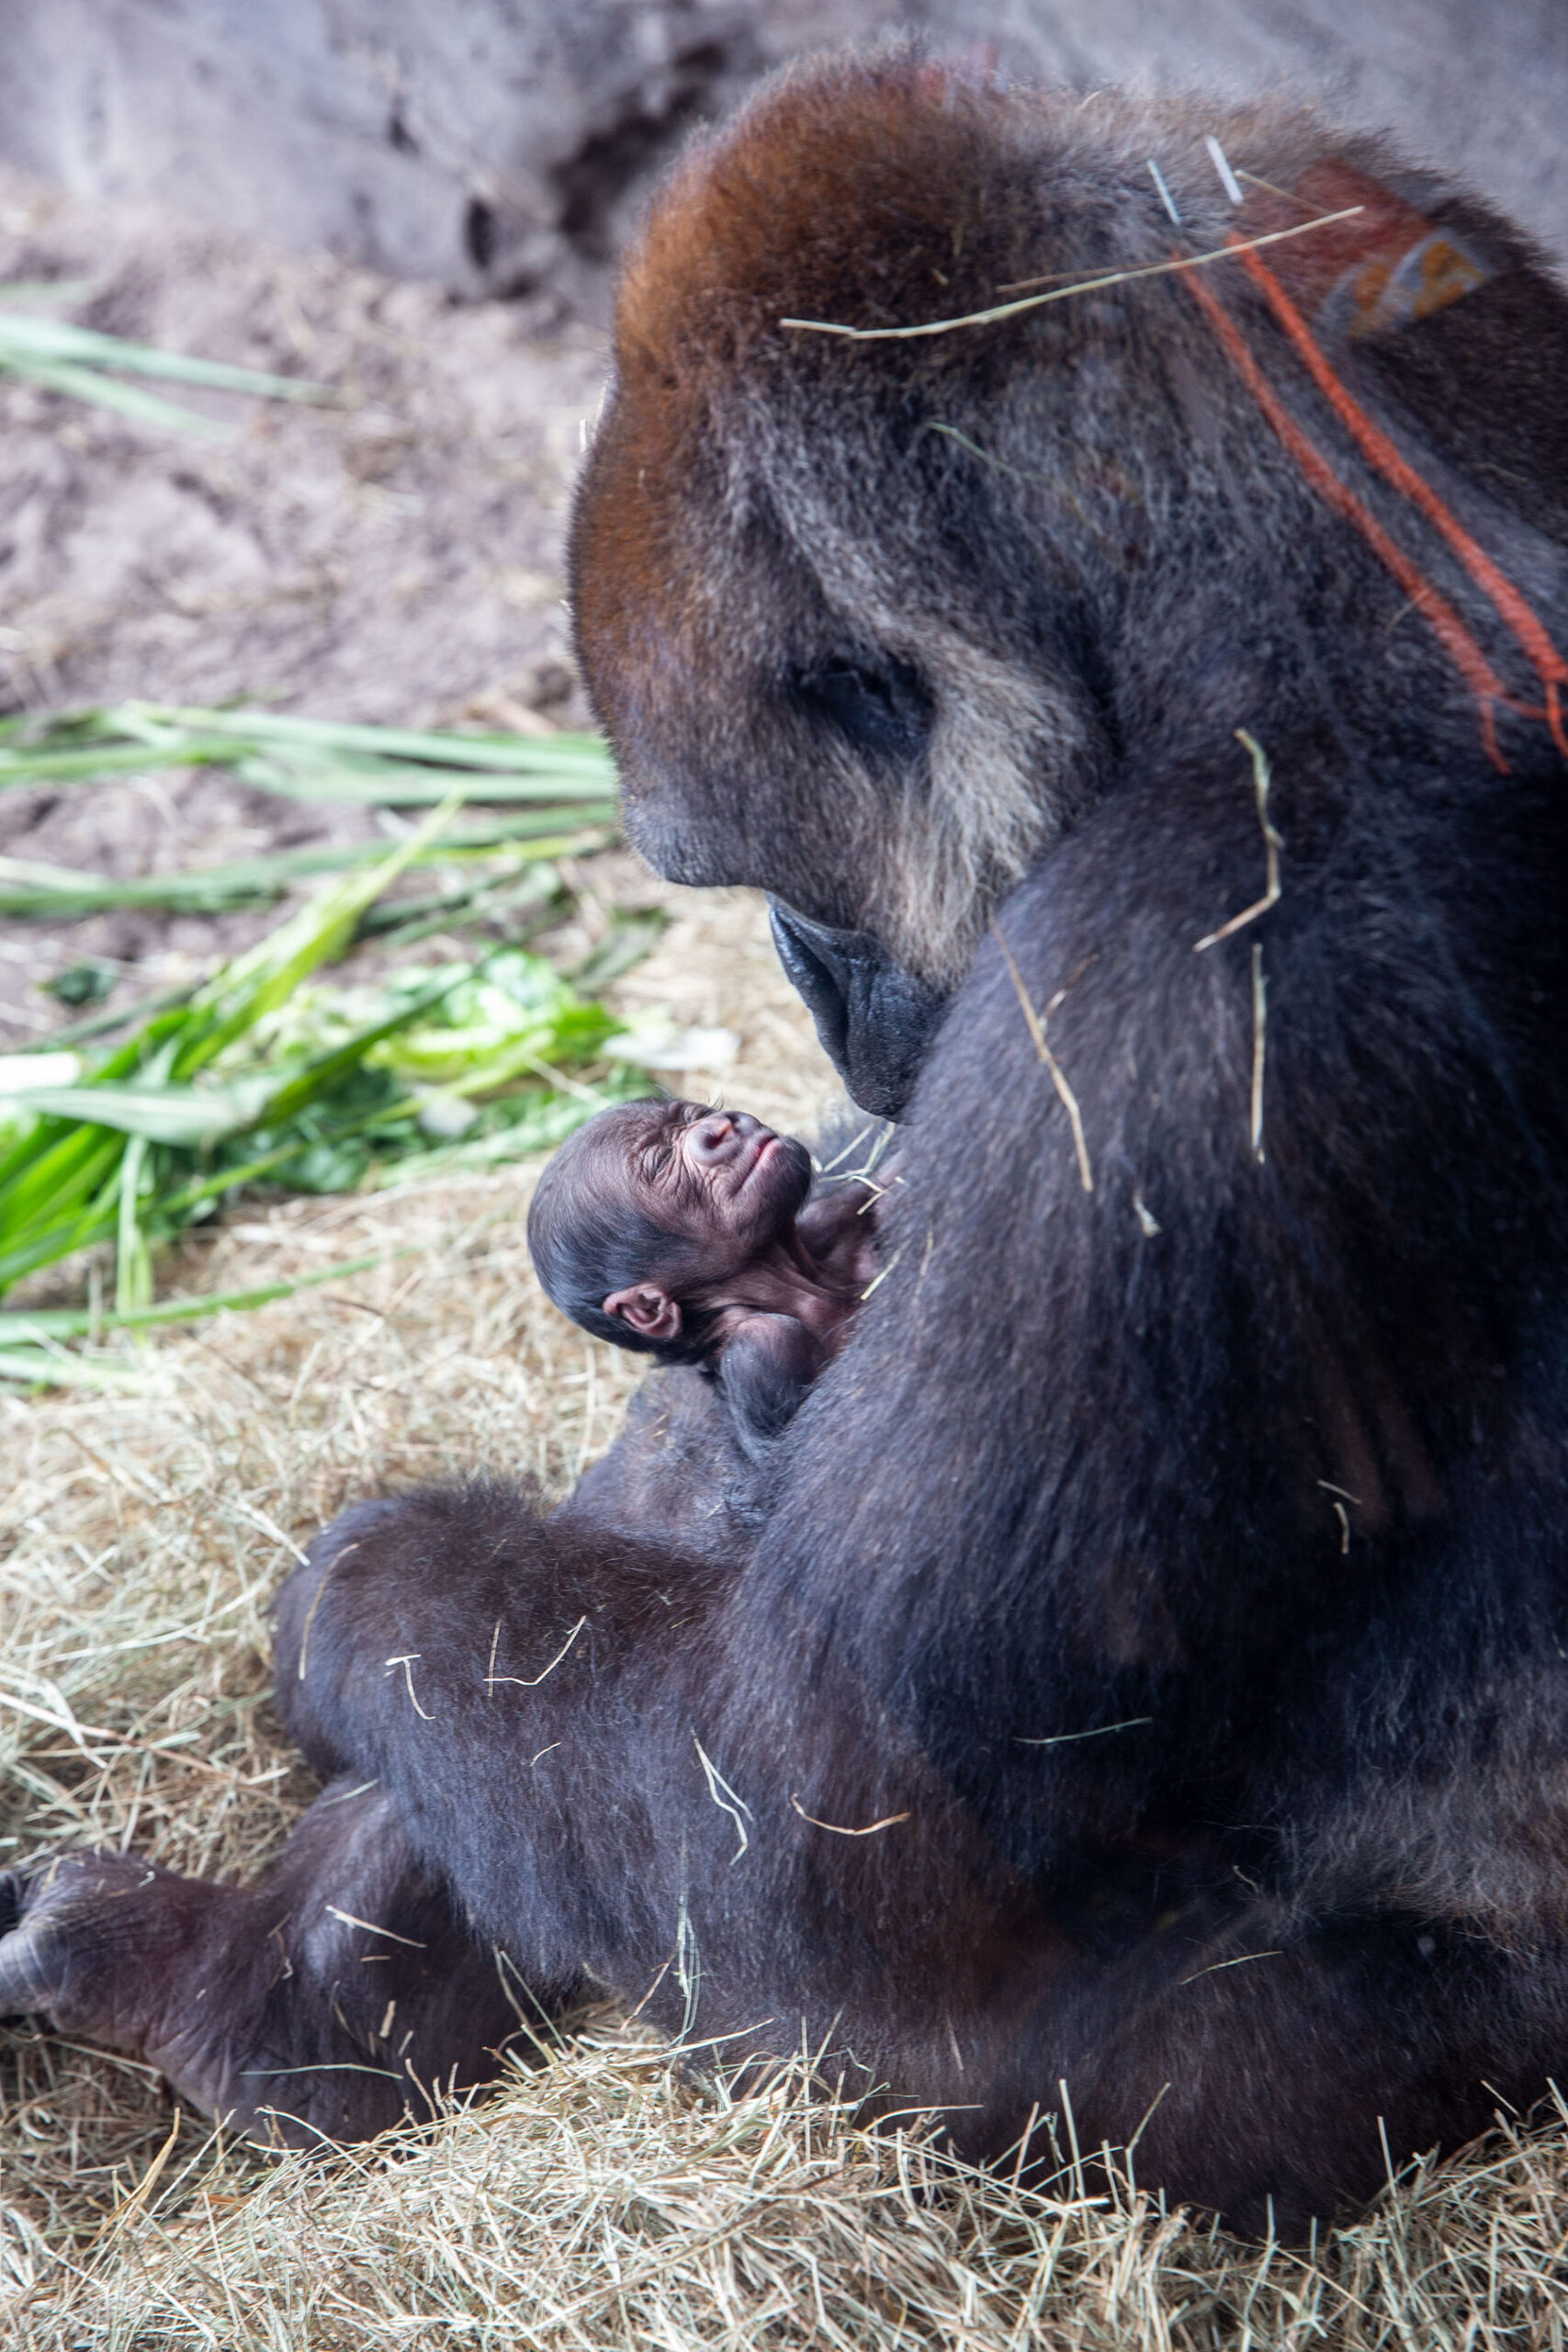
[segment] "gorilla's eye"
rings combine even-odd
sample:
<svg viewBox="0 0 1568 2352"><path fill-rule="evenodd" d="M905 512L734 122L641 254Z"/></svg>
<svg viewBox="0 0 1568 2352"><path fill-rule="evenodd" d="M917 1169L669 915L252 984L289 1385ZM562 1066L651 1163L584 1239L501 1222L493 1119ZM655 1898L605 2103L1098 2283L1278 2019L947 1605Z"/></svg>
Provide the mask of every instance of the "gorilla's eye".
<svg viewBox="0 0 1568 2352"><path fill-rule="evenodd" d="M913 666L892 660L877 666L846 660L829 662L798 675L794 683L796 698L812 716L829 723L857 750L900 760L911 760L922 750L933 716L931 694Z"/></svg>

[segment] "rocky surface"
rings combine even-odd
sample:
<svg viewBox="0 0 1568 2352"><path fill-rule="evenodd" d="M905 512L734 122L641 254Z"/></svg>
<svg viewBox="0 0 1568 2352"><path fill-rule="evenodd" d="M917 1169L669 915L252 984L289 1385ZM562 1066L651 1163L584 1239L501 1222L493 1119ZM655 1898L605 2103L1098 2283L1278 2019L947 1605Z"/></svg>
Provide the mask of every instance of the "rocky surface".
<svg viewBox="0 0 1568 2352"><path fill-rule="evenodd" d="M1560 250L1568 250L1568 155L1559 131L1568 96L1568 10L1560 0L7 0L0 15L0 154L80 196L152 198L215 223L474 295L501 293L530 303L536 322L567 310L603 322L613 262L650 183L694 124L722 118L769 67L818 46L902 27L992 58L999 68L1092 88L1111 79L1175 81L1230 94L1276 88L1362 124L1390 124L1413 152L1459 168Z"/></svg>

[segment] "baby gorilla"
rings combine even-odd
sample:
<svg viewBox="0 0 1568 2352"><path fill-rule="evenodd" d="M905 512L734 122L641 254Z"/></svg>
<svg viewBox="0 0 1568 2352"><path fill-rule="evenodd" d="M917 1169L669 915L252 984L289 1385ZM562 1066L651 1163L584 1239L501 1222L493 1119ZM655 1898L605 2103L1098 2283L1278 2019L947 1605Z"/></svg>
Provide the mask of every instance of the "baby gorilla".
<svg viewBox="0 0 1568 2352"><path fill-rule="evenodd" d="M779 1136L750 1114L709 1109L689 1102L646 1101L609 1108L579 1129L556 1153L536 1187L527 1222L528 1243L540 1283L554 1304L593 1335L674 1363L696 1363L716 1379L736 1441L754 1463L793 1416L810 1383L842 1343L852 1314L875 1270L875 1237L861 1194L851 1185L813 1200L811 1155L797 1139Z"/></svg>

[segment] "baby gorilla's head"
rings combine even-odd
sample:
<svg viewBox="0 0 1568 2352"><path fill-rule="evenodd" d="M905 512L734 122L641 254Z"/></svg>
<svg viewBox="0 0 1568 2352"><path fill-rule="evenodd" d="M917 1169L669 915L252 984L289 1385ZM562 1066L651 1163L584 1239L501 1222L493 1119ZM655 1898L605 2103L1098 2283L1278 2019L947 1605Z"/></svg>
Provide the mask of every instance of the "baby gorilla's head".
<svg viewBox="0 0 1568 2352"><path fill-rule="evenodd" d="M536 1189L527 1221L528 1246L543 1289L559 1309L595 1336L674 1362L697 1362L716 1344L731 1286L749 1266L788 1236L811 1187L810 1154L795 1138L781 1137L749 1114L716 1111L688 1102L647 1101L611 1107L581 1127L554 1155Z"/></svg>

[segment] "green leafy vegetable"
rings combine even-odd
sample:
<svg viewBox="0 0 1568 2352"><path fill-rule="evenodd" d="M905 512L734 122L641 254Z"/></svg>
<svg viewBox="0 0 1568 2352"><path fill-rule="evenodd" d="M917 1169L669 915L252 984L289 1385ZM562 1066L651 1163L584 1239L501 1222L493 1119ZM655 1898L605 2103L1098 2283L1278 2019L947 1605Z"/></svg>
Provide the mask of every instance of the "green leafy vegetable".
<svg viewBox="0 0 1568 2352"><path fill-rule="evenodd" d="M0 1295L24 1276L96 1243L113 1241L117 1264L116 1309L123 1317L151 1303L152 1250L242 1183L273 1176L302 1190L338 1191L364 1181L378 1165L461 1144L497 1158L557 1140L600 1102L639 1091L641 1081L602 1058L615 1024L602 1006L583 999L540 957L510 946L477 961L404 969L377 989L307 985L346 945L368 909L407 866L433 852L457 805L455 795L377 865L332 883L277 929L175 1006L148 1014L125 1041L92 1063L63 1050L0 1058Z"/></svg>
<svg viewBox="0 0 1568 2352"><path fill-rule="evenodd" d="M224 766L254 787L311 802L410 808L433 805L463 782L469 798L491 804L526 804L541 813L513 820L513 838L526 838L530 829L614 823L615 773L607 747L598 736L564 731L543 737L385 728L246 709L204 709L129 702L112 707L21 717L0 722L0 788L89 782L113 775L181 766ZM7 878L39 883L37 871L6 865Z"/></svg>

